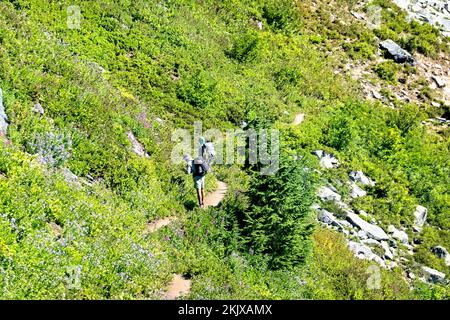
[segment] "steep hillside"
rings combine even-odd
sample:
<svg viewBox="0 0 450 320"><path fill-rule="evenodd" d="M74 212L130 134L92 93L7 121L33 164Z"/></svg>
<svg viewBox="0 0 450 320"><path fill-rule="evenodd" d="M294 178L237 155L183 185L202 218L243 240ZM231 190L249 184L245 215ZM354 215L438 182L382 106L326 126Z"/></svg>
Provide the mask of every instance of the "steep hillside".
<svg viewBox="0 0 450 320"><path fill-rule="evenodd" d="M187 299L449 299L448 285L450 237L450 129L446 119L449 115L449 39L432 26L405 19L408 15L388 0L365 1L202 1L180 0L156 1L71 1L13 0L0 3L0 212L0 298L37 299L163 299L174 273L191 281ZM194 121L201 121L204 129L277 129L280 133L280 168L275 176L260 175L260 164L217 164L207 176L207 191L215 191L219 181L227 182L227 194L218 206L198 210L192 179L171 156L176 141L171 138L176 129L193 130ZM397 63L380 49L380 42L390 39L411 53L417 63ZM358 171L375 183L366 183L353 175ZM427 218L418 220L414 213L426 208ZM168 223L154 228L163 217ZM373 274L379 281L372 286Z"/></svg>

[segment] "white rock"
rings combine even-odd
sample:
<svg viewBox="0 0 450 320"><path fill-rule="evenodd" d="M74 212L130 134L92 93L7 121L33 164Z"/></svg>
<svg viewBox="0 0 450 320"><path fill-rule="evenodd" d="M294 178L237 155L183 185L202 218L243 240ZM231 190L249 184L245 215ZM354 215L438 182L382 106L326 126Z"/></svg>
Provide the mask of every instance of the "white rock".
<svg viewBox="0 0 450 320"><path fill-rule="evenodd" d="M445 278L445 274L434 269L424 266L423 265L422 269L425 274L427 281L434 283L443 282Z"/></svg>
<svg viewBox="0 0 450 320"><path fill-rule="evenodd" d="M140 156L145 157L149 157L149 156L145 151L144 147L143 146L137 139L131 131L129 131L127 135L129 140L132 145L132 148L133 152Z"/></svg>
<svg viewBox="0 0 450 320"><path fill-rule="evenodd" d="M360 230L357 232L357 236L362 240L364 240L368 238L366 232L362 231L364 230ZM376 241L375 239L374 241Z"/></svg>
<svg viewBox="0 0 450 320"><path fill-rule="evenodd" d="M347 212L347 220L351 223L367 233L368 237L372 238L376 240L388 240L389 238L387 234L379 227L373 224L368 223L357 215L351 212Z"/></svg>
<svg viewBox="0 0 450 320"><path fill-rule="evenodd" d="M359 187L357 184L353 183L351 186L351 192L350 196L353 198L355 198L362 197L367 195L367 192Z"/></svg>
<svg viewBox="0 0 450 320"><path fill-rule="evenodd" d="M326 210L322 209L321 209L318 214L317 219L322 222L328 225L330 225L342 228L342 225L340 224L332 213Z"/></svg>
<svg viewBox="0 0 450 320"><path fill-rule="evenodd" d="M38 114L42 115L44 114L44 110L41 104L40 103L36 103L33 107L32 111L36 113L40 113Z"/></svg>
<svg viewBox="0 0 450 320"><path fill-rule="evenodd" d="M424 207L420 205L418 205L414 214L415 221L414 222L414 229L418 231L420 231L424 224L425 224L427 216L427 208Z"/></svg>
<svg viewBox="0 0 450 320"><path fill-rule="evenodd" d="M362 185L367 186L374 186L375 184L376 183L369 178L361 171L352 171L351 173L350 171L349 177L352 181L361 183Z"/></svg>
<svg viewBox="0 0 450 320"><path fill-rule="evenodd" d="M446 82L445 80L441 78L436 76L432 76L433 81L434 81L439 88L442 88L446 86Z"/></svg>
<svg viewBox="0 0 450 320"><path fill-rule="evenodd" d="M439 258L444 259L446 266L450 266L450 255L446 248L445 248L441 246L436 246L432 248L432 252Z"/></svg>
<svg viewBox="0 0 450 320"><path fill-rule="evenodd" d="M331 189L331 188L323 186L324 187L320 187L317 193L317 196L323 201L339 201L341 200L341 196L337 193L332 190Z"/></svg>
<svg viewBox="0 0 450 320"><path fill-rule="evenodd" d="M388 233L390 233L393 238L398 240L402 243L407 244L409 240L409 238L406 232L398 230L392 225L391 224L388 228Z"/></svg>
<svg viewBox="0 0 450 320"><path fill-rule="evenodd" d="M387 242L383 241L381 242L381 246L385 251L385 258L392 260L394 260L394 255L391 251L390 247Z"/></svg>

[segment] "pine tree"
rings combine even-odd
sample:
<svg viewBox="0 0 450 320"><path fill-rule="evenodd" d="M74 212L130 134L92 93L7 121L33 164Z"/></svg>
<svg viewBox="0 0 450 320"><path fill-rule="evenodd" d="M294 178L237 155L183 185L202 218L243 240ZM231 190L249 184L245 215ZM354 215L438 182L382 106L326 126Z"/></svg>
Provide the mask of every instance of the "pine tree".
<svg viewBox="0 0 450 320"><path fill-rule="evenodd" d="M291 267L303 263L309 254L311 243L310 238L313 228L313 216L311 208L315 195L315 176L302 160L294 160L293 157L283 156L280 160L280 167L276 175L261 175L255 171L251 181L250 190L248 194L250 201L250 206L248 211L245 215L244 237L255 253L269 254L270 258L270 266L275 269Z"/></svg>

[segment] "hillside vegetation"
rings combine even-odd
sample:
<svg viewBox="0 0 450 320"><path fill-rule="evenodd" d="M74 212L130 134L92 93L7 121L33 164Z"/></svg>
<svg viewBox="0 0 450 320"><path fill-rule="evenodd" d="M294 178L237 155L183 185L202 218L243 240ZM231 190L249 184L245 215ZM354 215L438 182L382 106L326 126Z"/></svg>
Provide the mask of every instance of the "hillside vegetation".
<svg viewBox="0 0 450 320"><path fill-rule="evenodd" d="M383 27L373 30L351 19L349 11L356 1L287 1L252 0L80 1L13 0L0 2L0 85L9 125L0 145L0 299L160 299L173 273L185 274L193 282L190 299L449 299L450 291L446 284L427 284L417 279L406 281L403 268L381 269L381 287L373 291L367 284L370 262L356 258L348 249L343 235L318 225L312 205L318 202L315 191L323 184L345 181L350 170L362 170L377 182L367 196L351 200L352 207L372 215L383 226L412 227L416 205L428 208L427 224L417 237L419 241L409 262L411 268L421 263L449 275L450 268L430 251L436 244L450 249L450 128L435 133L420 124L426 117L445 114L445 106L437 110L430 105L431 100L387 103L365 99L358 82L339 69L350 61L374 61L379 46L374 38L393 39L409 50L436 59L450 52L448 42L434 27L407 21L389 1L374 1L383 8ZM228 183L228 193L220 206L203 210L195 209L195 191L182 166L171 163L172 131L179 128L192 129L194 121L202 121L204 128L233 129L245 122L248 128L280 129L281 152L280 169L276 176L261 176L257 165L217 165L207 181L207 190L213 190L217 179ZM337 169L323 170L311 152L318 149L333 153L342 163ZM381 83L389 82L392 67L398 75L412 72L407 65L389 65L377 68ZM157 233L146 232L149 221L175 215L177 220ZM79 5L82 19L79 30L67 28L69 5ZM137 138L149 156L136 155L129 136ZM291 125L295 113L306 113L305 121L299 126ZM344 183L335 186L345 195L349 189ZM330 21L330 12L341 18L342 23ZM43 107L44 113L36 112L36 103Z"/></svg>

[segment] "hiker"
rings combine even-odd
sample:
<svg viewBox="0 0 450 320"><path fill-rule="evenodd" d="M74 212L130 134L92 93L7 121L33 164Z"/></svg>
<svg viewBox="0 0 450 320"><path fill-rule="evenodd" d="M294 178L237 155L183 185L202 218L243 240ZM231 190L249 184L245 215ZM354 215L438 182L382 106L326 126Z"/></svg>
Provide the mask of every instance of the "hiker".
<svg viewBox="0 0 450 320"><path fill-rule="evenodd" d="M206 141L204 137L200 137L199 141L200 145L199 150L199 156L203 157L208 163L209 166L211 166L214 160L215 154L214 146L211 140L209 139L207 140Z"/></svg>
<svg viewBox="0 0 450 320"><path fill-rule="evenodd" d="M187 163L187 172L192 173L194 182L194 186L197 192L198 203L200 208L204 208L205 190L204 192L205 186L205 176L209 170L209 166L207 161L203 157L199 156L192 161L189 156L185 155L184 159Z"/></svg>

